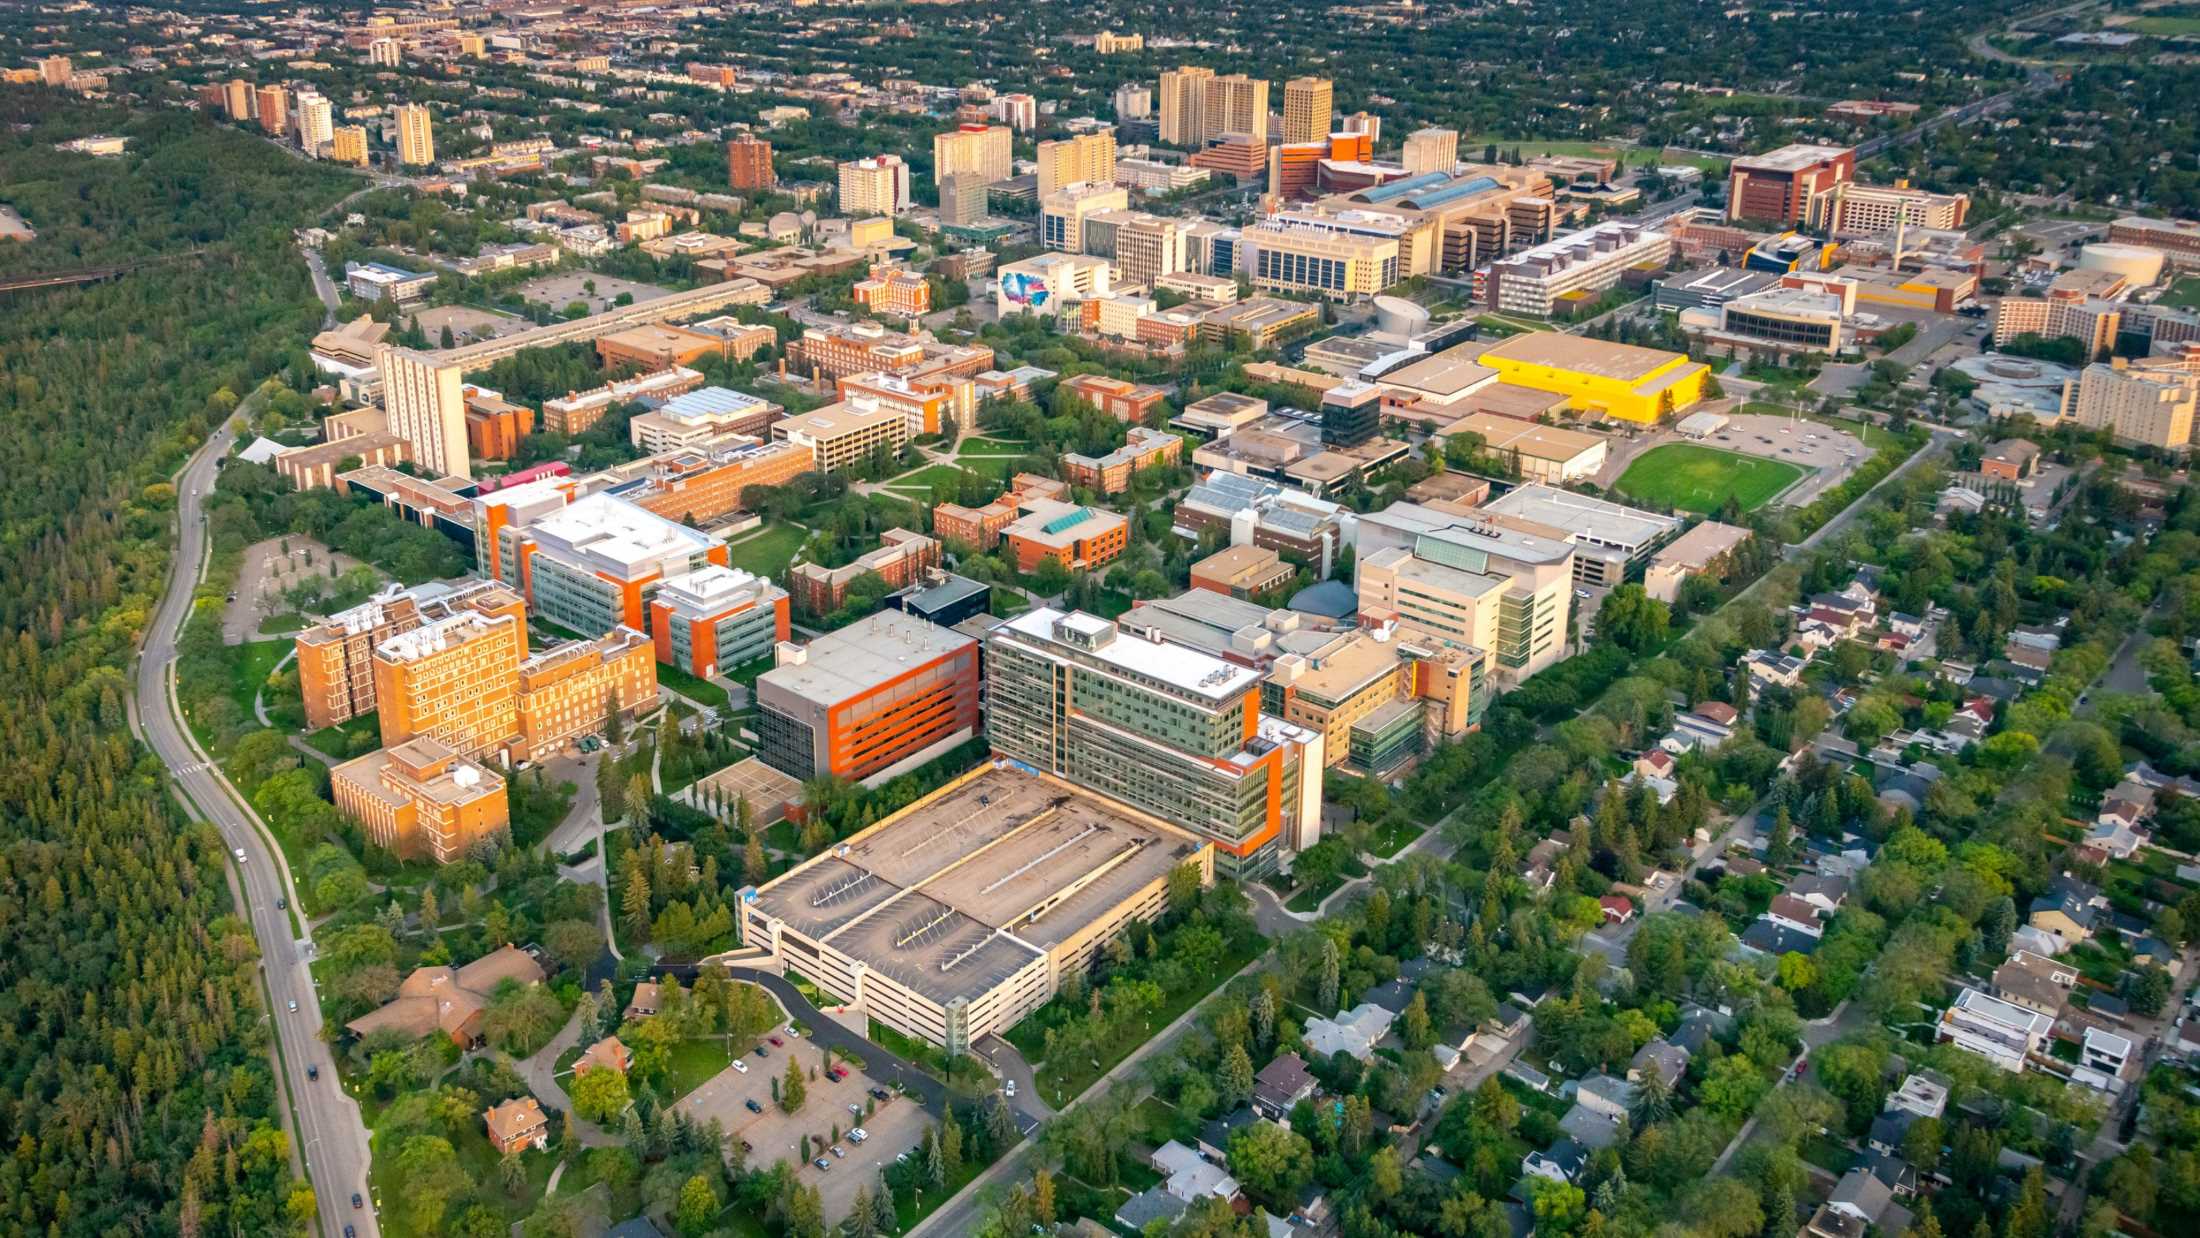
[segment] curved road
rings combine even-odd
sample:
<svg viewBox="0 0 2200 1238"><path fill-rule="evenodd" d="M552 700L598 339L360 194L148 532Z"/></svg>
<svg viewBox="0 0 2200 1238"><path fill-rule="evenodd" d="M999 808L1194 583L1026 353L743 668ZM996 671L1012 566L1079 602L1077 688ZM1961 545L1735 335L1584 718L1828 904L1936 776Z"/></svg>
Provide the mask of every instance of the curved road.
<svg viewBox="0 0 2200 1238"><path fill-rule="evenodd" d="M278 898L295 901L295 890L278 848L183 725L173 689L178 642L211 548L202 518L203 500L235 439L238 418L232 417L193 455L177 479L180 536L167 590L156 612L138 663L135 690L143 738L168 768L188 808L215 825L234 854L244 854L235 874L249 904L244 909L259 944L281 1072L281 1090L295 1120L292 1136L319 1198L322 1234L335 1238L350 1224L362 1238L378 1233L371 1208L351 1209L351 1194L368 1195L369 1141L355 1102L342 1092L329 1047L320 1040L321 1014L307 966L312 947L311 938L295 939L291 912L276 908ZM320 1079L307 1079L308 1064L319 1067Z"/></svg>

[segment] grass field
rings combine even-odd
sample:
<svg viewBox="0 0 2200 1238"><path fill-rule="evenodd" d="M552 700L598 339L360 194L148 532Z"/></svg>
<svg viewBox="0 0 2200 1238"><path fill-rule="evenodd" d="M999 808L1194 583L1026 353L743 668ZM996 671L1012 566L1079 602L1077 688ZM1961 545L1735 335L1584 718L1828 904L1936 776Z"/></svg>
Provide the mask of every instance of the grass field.
<svg viewBox="0 0 2200 1238"><path fill-rule="evenodd" d="M1686 444L1668 444L1651 450L1631 463L1617 483L1617 490L1628 496L1698 513L1716 512L1731 496L1746 511L1759 507L1805 474L1796 465Z"/></svg>
<svg viewBox="0 0 2200 1238"><path fill-rule="evenodd" d="M972 437L962 443L957 452L958 457L987 456L1005 456L1013 458L1023 455L1030 449L1024 442L978 437Z"/></svg>
<svg viewBox="0 0 2200 1238"><path fill-rule="evenodd" d="M2161 37L2200 36L2200 18L2176 16L2144 16L2122 23L2114 28L2119 31L2137 33Z"/></svg>
<svg viewBox="0 0 2200 1238"><path fill-rule="evenodd" d="M778 580L807 537L807 530L795 525L775 525L752 537L728 544L730 566Z"/></svg>
<svg viewBox="0 0 2200 1238"><path fill-rule="evenodd" d="M723 711L730 701L726 690L715 683L701 679L679 668L660 663L657 676L662 685L690 699Z"/></svg>
<svg viewBox="0 0 2200 1238"><path fill-rule="evenodd" d="M966 468L943 464L934 464L894 478L886 483L889 489L901 494L934 496L940 486L959 487L964 476L969 473L986 473L988 465L993 465L992 471L1006 473L1007 461L999 457L985 458L981 457Z"/></svg>
<svg viewBox="0 0 2200 1238"><path fill-rule="evenodd" d="M2200 309L2200 276L2186 276L2176 280L2160 299L2160 304L2189 309Z"/></svg>

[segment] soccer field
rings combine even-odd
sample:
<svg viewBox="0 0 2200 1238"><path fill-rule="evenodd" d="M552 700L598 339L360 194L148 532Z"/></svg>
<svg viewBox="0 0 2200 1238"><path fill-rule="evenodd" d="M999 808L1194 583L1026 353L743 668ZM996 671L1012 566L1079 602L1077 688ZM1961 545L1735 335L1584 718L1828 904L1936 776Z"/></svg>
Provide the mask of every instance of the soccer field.
<svg viewBox="0 0 2200 1238"><path fill-rule="evenodd" d="M1697 513L1714 513L1732 496L1745 512L1761 506L1804 475L1804 469L1789 463L1687 444L1668 444L1654 448L1631 463L1616 485L1623 495Z"/></svg>

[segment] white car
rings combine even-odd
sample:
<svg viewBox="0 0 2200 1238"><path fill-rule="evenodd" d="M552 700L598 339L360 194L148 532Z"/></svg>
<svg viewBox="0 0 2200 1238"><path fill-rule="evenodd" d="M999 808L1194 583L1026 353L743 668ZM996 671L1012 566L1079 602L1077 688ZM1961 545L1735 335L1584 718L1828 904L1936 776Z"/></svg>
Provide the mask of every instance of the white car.
<svg viewBox="0 0 2200 1238"><path fill-rule="evenodd" d="M1005 1095L1010 1098L1014 1098L1017 1093L1017 1086L1015 1080L1011 1079L1006 1081L1005 1086Z"/></svg>
<svg viewBox="0 0 2200 1238"><path fill-rule="evenodd" d="M245 851L241 848L236 848L234 854L237 862L241 864L247 862L247 856Z"/></svg>
<svg viewBox="0 0 2200 1238"><path fill-rule="evenodd" d="M734 1069L741 1073L748 1073L749 1069L745 1061L737 1058L732 1060L731 1064Z"/></svg>

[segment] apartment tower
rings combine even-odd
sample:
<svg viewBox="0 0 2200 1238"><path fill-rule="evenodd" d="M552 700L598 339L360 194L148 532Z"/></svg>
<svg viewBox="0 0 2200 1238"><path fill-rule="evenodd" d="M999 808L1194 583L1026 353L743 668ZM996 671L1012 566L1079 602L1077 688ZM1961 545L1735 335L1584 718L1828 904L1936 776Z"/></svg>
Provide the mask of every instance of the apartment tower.
<svg viewBox="0 0 2200 1238"><path fill-rule="evenodd" d="M773 148L769 142L758 138L745 136L730 140L727 145L729 184L731 188L747 190L769 189L777 185L773 165Z"/></svg>
<svg viewBox="0 0 2200 1238"><path fill-rule="evenodd" d="M1102 132L1039 143L1037 149L1037 191L1042 198L1065 186L1080 183L1112 184L1115 178L1116 142L1113 133Z"/></svg>
<svg viewBox="0 0 2200 1238"><path fill-rule="evenodd" d="M1333 84L1329 78L1300 77L1288 80L1284 86L1281 142L1287 143L1304 143L1325 140L1331 131Z"/></svg>
<svg viewBox="0 0 2200 1238"><path fill-rule="evenodd" d="M400 163L407 166L423 166L433 164L435 157L431 113L424 105L408 104L397 107L398 142L397 146Z"/></svg>

